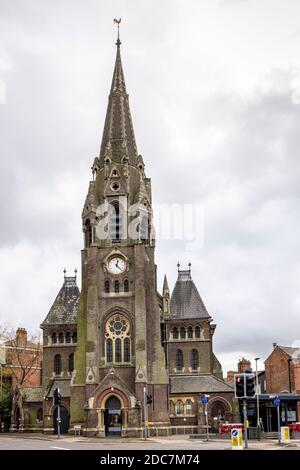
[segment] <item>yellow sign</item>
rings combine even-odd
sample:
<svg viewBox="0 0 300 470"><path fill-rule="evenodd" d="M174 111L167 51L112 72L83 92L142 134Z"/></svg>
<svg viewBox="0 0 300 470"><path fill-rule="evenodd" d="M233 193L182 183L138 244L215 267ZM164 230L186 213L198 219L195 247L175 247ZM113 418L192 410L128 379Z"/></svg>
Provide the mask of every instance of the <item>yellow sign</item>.
<svg viewBox="0 0 300 470"><path fill-rule="evenodd" d="M290 442L290 436L289 427L287 426L282 426L281 429L281 443L286 443Z"/></svg>
<svg viewBox="0 0 300 470"><path fill-rule="evenodd" d="M238 428L233 428L231 431L231 436L232 450L242 450L243 448L242 430Z"/></svg>
<svg viewBox="0 0 300 470"><path fill-rule="evenodd" d="M149 426L149 423L147 419L146 421L146 428L150 427Z"/></svg>

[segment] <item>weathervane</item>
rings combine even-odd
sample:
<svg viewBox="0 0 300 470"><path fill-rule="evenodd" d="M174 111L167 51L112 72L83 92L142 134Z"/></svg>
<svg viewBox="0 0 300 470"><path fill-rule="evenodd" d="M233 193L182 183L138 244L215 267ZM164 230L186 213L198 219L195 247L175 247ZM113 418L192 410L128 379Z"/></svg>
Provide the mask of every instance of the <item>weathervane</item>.
<svg viewBox="0 0 300 470"><path fill-rule="evenodd" d="M113 24L117 24L118 32L116 45L119 46L121 43L119 36L119 31L121 20L121 18L118 19L114 18L113 22L115 23Z"/></svg>

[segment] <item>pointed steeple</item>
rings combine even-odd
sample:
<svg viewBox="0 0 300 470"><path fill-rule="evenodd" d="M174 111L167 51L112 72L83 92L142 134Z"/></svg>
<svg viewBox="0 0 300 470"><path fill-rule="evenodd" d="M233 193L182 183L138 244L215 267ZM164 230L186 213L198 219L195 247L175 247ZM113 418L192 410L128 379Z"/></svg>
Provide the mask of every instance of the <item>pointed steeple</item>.
<svg viewBox="0 0 300 470"><path fill-rule="evenodd" d="M100 165L102 165L107 158L116 163L121 163L125 156L128 158L130 164L137 165L137 149L132 121L129 104L129 98L126 89L124 74L122 65L120 48L121 42L118 35L117 44L117 50L112 82L110 91L102 140L100 152Z"/></svg>
<svg viewBox="0 0 300 470"><path fill-rule="evenodd" d="M169 293L169 288L168 284L167 277L168 276L164 275L163 288L163 293L167 292L168 291Z"/></svg>

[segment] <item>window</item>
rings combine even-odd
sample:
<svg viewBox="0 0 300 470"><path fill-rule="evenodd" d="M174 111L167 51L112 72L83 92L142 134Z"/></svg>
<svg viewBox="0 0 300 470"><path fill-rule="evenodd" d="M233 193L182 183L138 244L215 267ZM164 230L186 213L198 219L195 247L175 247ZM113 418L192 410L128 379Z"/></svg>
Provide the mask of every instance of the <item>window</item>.
<svg viewBox="0 0 300 470"><path fill-rule="evenodd" d="M201 327L197 326L195 328L195 338L200 338L200 328Z"/></svg>
<svg viewBox="0 0 300 470"><path fill-rule="evenodd" d="M188 415L192 414L192 402L191 400L187 400L185 404L186 414Z"/></svg>
<svg viewBox="0 0 300 470"><path fill-rule="evenodd" d="M117 279L115 282L115 293L119 293L120 289L119 281Z"/></svg>
<svg viewBox="0 0 300 470"><path fill-rule="evenodd" d="M173 338L174 339L178 339L178 329L175 327L174 327L172 332Z"/></svg>
<svg viewBox="0 0 300 470"><path fill-rule="evenodd" d="M68 365L68 369L70 373L72 373L74 369L74 355L73 353L69 355Z"/></svg>
<svg viewBox="0 0 300 470"><path fill-rule="evenodd" d="M181 327L180 330L180 339L185 339L186 337L186 331L184 327Z"/></svg>
<svg viewBox="0 0 300 470"><path fill-rule="evenodd" d="M106 362L109 363L113 362L116 363L130 363L131 359L131 347L130 330L130 326L129 322L123 315L119 314L115 314L108 319L105 325L106 351Z"/></svg>
<svg viewBox="0 0 300 470"><path fill-rule="evenodd" d="M61 331L58 336L59 343L62 344L64 343L64 335Z"/></svg>
<svg viewBox="0 0 300 470"><path fill-rule="evenodd" d="M191 354L191 367L193 371L196 371L198 369L199 365L199 358L198 351L196 349L192 349Z"/></svg>
<svg viewBox="0 0 300 470"><path fill-rule="evenodd" d="M65 340L66 338L66 343L69 344L71 343L71 336L70 332L67 332L66 335Z"/></svg>
<svg viewBox="0 0 300 470"><path fill-rule="evenodd" d="M193 329L192 327L188 327L187 334L187 335L189 339L193 338Z"/></svg>
<svg viewBox="0 0 300 470"><path fill-rule="evenodd" d="M108 363L113 362L113 341L111 339L107 339L106 342L106 360Z"/></svg>
<svg viewBox="0 0 300 470"><path fill-rule="evenodd" d="M179 399L176 403L176 408L175 406L176 411L176 415L183 415L184 413L184 405L182 401L180 400Z"/></svg>
<svg viewBox="0 0 300 470"><path fill-rule="evenodd" d="M37 413L37 421L43 421L43 410L42 408L38 408Z"/></svg>
<svg viewBox="0 0 300 470"><path fill-rule="evenodd" d="M129 338L125 338L124 343L124 362L130 362L131 358L130 349L130 340Z"/></svg>
<svg viewBox="0 0 300 470"><path fill-rule="evenodd" d="M109 225L110 229L110 239L115 240L120 240L121 236L121 220L119 202L116 201L111 204L110 205L109 212L110 210L110 215L109 219L110 219Z"/></svg>
<svg viewBox="0 0 300 470"><path fill-rule="evenodd" d="M119 363L120 362L122 361L122 345L120 337L115 340L115 362Z"/></svg>
<svg viewBox="0 0 300 470"><path fill-rule="evenodd" d="M124 292L129 292L129 283L128 279L125 279L124 284Z"/></svg>
<svg viewBox="0 0 300 470"><path fill-rule="evenodd" d="M61 365L61 356L60 354L56 354L54 358L54 371L56 375L60 375L62 370Z"/></svg>
<svg viewBox="0 0 300 470"><path fill-rule="evenodd" d="M176 353L176 368L178 371L182 371L183 367L183 352L181 350L177 350Z"/></svg>
<svg viewBox="0 0 300 470"><path fill-rule="evenodd" d="M54 333L52 333L51 338L52 345L53 344L57 344L57 335L54 331Z"/></svg>
<svg viewBox="0 0 300 470"><path fill-rule="evenodd" d="M175 406L173 401L171 399L169 402L170 414L173 415L175 414Z"/></svg>
<svg viewBox="0 0 300 470"><path fill-rule="evenodd" d="M84 232L85 230L85 247L88 248L92 243L92 227L89 219L85 223Z"/></svg>
<svg viewBox="0 0 300 470"><path fill-rule="evenodd" d="M110 291L110 282L109 280L105 280L104 285L104 289L105 293L109 293Z"/></svg>
<svg viewBox="0 0 300 470"><path fill-rule="evenodd" d="M72 336L72 342L76 344L77 342L77 332L74 332Z"/></svg>

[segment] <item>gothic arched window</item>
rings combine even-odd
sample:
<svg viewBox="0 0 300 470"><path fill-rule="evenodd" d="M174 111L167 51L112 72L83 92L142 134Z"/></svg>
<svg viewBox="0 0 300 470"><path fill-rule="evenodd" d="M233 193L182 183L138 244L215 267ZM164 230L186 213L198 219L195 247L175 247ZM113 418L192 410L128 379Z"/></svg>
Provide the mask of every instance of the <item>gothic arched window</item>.
<svg viewBox="0 0 300 470"><path fill-rule="evenodd" d="M172 333L173 339L178 339L178 329L175 327L174 326Z"/></svg>
<svg viewBox="0 0 300 470"><path fill-rule="evenodd" d="M120 289L120 285L118 280L116 280L115 283L115 293L119 293Z"/></svg>
<svg viewBox="0 0 300 470"><path fill-rule="evenodd" d="M75 345L77 342L77 332L74 332L72 336L72 341Z"/></svg>
<svg viewBox="0 0 300 470"><path fill-rule="evenodd" d="M57 335L54 331L51 336L51 340L52 344L57 344Z"/></svg>
<svg viewBox="0 0 300 470"><path fill-rule="evenodd" d="M188 327L187 334L188 338L191 339L193 338L193 329L192 327Z"/></svg>
<svg viewBox="0 0 300 470"><path fill-rule="evenodd" d="M60 375L62 370L61 365L61 356L60 354L56 354L54 358L54 371L56 375Z"/></svg>
<svg viewBox="0 0 300 470"><path fill-rule="evenodd" d="M131 349L130 326L129 322L122 314L115 314L106 321L105 328L106 359L106 363L129 363L131 360Z"/></svg>
<svg viewBox="0 0 300 470"><path fill-rule="evenodd" d="M186 399L185 406L186 414L188 415L192 414L192 401L188 399L187 401Z"/></svg>
<svg viewBox="0 0 300 470"><path fill-rule="evenodd" d="M74 355L72 352L69 356L68 363L68 369L70 373L72 373L74 369Z"/></svg>
<svg viewBox="0 0 300 470"><path fill-rule="evenodd" d="M184 327L181 327L180 330L180 339L185 339L186 337L186 331Z"/></svg>
<svg viewBox="0 0 300 470"><path fill-rule="evenodd" d="M183 415L184 413L184 405L182 401L183 400L178 400L176 403L176 408L175 406L176 411L176 415Z"/></svg>
<svg viewBox="0 0 300 470"><path fill-rule="evenodd" d="M199 355L197 350L196 349L192 349L191 352L191 367L193 371L196 371L198 369L199 365Z"/></svg>
<svg viewBox="0 0 300 470"><path fill-rule="evenodd" d="M200 328L201 327L197 326L195 328L195 338L200 338Z"/></svg>
<svg viewBox="0 0 300 470"><path fill-rule="evenodd" d="M104 285L104 291L105 293L109 293L110 291L110 282L107 278L107 280L105 280Z"/></svg>
<svg viewBox="0 0 300 470"><path fill-rule="evenodd" d="M61 331L58 336L59 343L62 344L64 343L64 335Z"/></svg>
<svg viewBox="0 0 300 470"><path fill-rule="evenodd" d="M169 403L170 414L173 415L175 414L175 406L173 400L170 400Z"/></svg>
<svg viewBox="0 0 300 470"><path fill-rule="evenodd" d="M128 279L125 279L124 284L124 292L129 292L129 283Z"/></svg>
<svg viewBox="0 0 300 470"><path fill-rule="evenodd" d="M183 367L183 354L182 350L178 349L176 352L176 368L178 371L182 371Z"/></svg>
<svg viewBox="0 0 300 470"><path fill-rule="evenodd" d="M67 344L71 343L71 336L70 332L67 332L65 338Z"/></svg>
<svg viewBox="0 0 300 470"><path fill-rule="evenodd" d="M114 241L115 240L116 241L120 240L121 236L121 224L120 209L119 202L115 201L110 204L109 211L109 227L110 239Z"/></svg>
<svg viewBox="0 0 300 470"><path fill-rule="evenodd" d="M89 219L87 219L85 223L85 228L84 226L85 234L85 248L88 248L92 243L92 227Z"/></svg>

